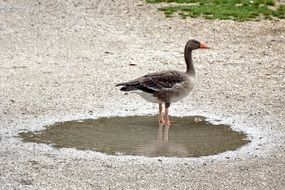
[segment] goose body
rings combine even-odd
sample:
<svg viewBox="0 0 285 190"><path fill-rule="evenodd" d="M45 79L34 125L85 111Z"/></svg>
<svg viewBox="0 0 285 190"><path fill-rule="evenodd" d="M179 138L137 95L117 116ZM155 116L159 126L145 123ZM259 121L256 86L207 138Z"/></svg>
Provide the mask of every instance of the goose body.
<svg viewBox="0 0 285 190"><path fill-rule="evenodd" d="M146 75L126 83L120 83L116 86L123 86L120 91L132 92L140 95L144 99L150 102L155 103L159 103L170 102L168 103L176 102L184 98L191 92L194 87L195 83L195 76L190 76L183 72L175 71L160 71L162 72L157 72Z"/></svg>
<svg viewBox="0 0 285 190"><path fill-rule="evenodd" d="M196 76L194 67L192 59L192 50L202 48L209 48L203 43L199 42L195 40L189 40L185 46L184 55L187 67L186 72L175 71L175 70L162 71L148 74L138 78L130 81L117 84L116 86L122 86L120 89L121 91L137 93L144 99L150 102L159 104L160 123L170 125L168 113L168 109L171 103L181 100L187 96L193 89L195 84ZM162 111L163 109L163 103L165 106L165 116Z"/></svg>

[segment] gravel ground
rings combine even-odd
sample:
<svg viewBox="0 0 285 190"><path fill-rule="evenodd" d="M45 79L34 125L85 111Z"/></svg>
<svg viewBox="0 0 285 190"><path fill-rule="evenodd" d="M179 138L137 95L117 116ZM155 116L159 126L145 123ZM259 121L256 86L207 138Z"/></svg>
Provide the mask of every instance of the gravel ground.
<svg viewBox="0 0 285 190"><path fill-rule="evenodd" d="M147 4L143 1L135 0L93 0L50 0L46 1L34 0L19 1L15 0L3 0L0 4L0 99L1 105L0 120L0 189L163 189L285 189L285 96L285 54L285 20L276 20L256 22L240 22L196 19L165 18L162 12L156 11L159 5ZM194 54L195 65L198 76L198 83L191 95L182 101L171 106L171 115L193 115L197 114L232 125L234 129L247 132L252 143L238 150L201 158L155 158L124 156L120 157L105 155L90 151L78 151L74 149L54 149L49 146L21 142L18 137L18 131L39 130L44 125L57 121L85 118L96 118L100 116L156 114L158 106L145 102L135 95L124 95L114 88L115 83L131 79L153 71L168 69L184 70L183 50L186 42L192 38L206 42L212 48L208 50L197 50Z"/></svg>

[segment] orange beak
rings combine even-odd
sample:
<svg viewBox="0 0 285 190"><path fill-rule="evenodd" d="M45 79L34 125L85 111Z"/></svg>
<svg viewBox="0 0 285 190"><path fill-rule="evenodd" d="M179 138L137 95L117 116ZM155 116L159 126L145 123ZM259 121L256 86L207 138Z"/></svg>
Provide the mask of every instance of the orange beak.
<svg viewBox="0 0 285 190"><path fill-rule="evenodd" d="M205 43L201 42L200 43L200 47L198 48L206 49L210 49L210 47L208 47Z"/></svg>

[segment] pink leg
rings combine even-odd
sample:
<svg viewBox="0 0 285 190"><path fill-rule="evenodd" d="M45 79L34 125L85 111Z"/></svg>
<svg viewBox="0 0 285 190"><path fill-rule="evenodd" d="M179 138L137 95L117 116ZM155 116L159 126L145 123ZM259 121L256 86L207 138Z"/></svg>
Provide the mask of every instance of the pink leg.
<svg viewBox="0 0 285 190"><path fill-rule="evenodd" d="M167 107L165 107L165 123L163 123L167 126L170 126L169 113L169 108Z"/></svg>
<svg viewBox="0 0 285 190"><path fill-rule="evenodd" d="M164 124L165 122L163 115L164 115L163 112L163 104L161 103L159 103L159 122L160 124Z"/></svg>

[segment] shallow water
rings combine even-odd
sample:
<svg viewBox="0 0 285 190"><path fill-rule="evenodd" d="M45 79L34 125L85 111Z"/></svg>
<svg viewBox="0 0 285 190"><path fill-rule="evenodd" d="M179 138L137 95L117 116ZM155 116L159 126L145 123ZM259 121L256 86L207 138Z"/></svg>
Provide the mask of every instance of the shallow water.
<svg viewBox="0 0 285 190"><path fill-rule="evenodd" d="M129 117L116 117L93 119L71 121L55 123L54 125L47 126L44 130L36 132L28 132L20 133L20 136L24 142L46 143L58 148L67 147L83 150L92 150L108 154L119 155L141 155L153 157L156 156L179 157L196 157L216 154L230 150L234 150L248 143L247 137L244 133L233 131L229 126L223 125L214 125L208 122L202 117L171 117L174 123L170 127L158 126L158 117L152 116L131 116Z"/></svg>

